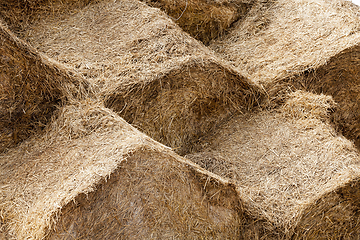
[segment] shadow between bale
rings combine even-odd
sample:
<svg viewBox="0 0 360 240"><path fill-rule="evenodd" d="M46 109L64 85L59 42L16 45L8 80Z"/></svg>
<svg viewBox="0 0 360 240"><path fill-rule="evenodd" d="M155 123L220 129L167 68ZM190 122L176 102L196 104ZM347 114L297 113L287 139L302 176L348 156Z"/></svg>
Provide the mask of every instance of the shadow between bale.
<svg viewBox="0 0 360 240"><path fill-rule="evenodd" d="M84 80L73 76L68 72L59 64L43 56L26 43L19 39L7 29L0 19L0 92L0 152L19 143L34 133L39 131L44 128L51 118L55 109L62 104L67 101L84 98L88 94L89 86Z"/></svg>
<svg viewBox="0 0 360 240"><path fill-rule="evenodd" d="M251 7L254 1L252 0L226 1L215 1L193 0L143 0L144 2L153 7L158 7L164 11L186 32L206 45L212 40L222 35L232 24L245 16Z"/></svg>
<svg viewBox="0 0 360 240"><path fill-rule="evenodd" d="M189 66L183 66L181 70L172 72L163 78L154 81L147 85L137 84L128 88L119 88L106 98L105 105L119 113L129 122L154 138L169 146L175 148L178 153L183 154L193 151L193 147L197 144L198 140L209 132L213 131L218 125L225 121L232 115L248 111L252 106L257 104L255 97L260 97L258 93L247 84L241 82L241 78L235 73L227 72L227 69L220 66L213 62L207 62L205 69L194 64Z"/></svg>

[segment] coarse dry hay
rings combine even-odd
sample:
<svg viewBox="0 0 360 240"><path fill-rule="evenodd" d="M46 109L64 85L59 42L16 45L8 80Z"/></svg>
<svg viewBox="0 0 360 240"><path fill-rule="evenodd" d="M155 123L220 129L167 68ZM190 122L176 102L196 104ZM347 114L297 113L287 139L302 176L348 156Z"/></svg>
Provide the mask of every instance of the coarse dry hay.
<svg viewBox="0 0 360 240"><path fill-rule="evenodd" d="M245 111L256 103L259 92L258 87L252 84L220 59L214 56L213 52L181 30L174 22L158 9L152 8L141 2L128 0L116 1L105 0L98 3L93 3L74 10L61 11L62 15L51 13L55 5L45 5L36 13L38 20L27 23L20 35L26 39L40 51L61 62L82 75L98 87L107 107L116 111L127 121L157 140L176 149L180 153L189 151L188 147L217 124L235 112Z"/></svg>
<svg viewBox="0 0 360 240"><path fill-rule="evenodd" d="M342 0L327 1L323 0L318 1L308 0L278 0L274 1L260 1L255 4L245 19L237 23L231 31L222 38L212 42L210 47L245 73L247 77L265 85L270 82L279 79L287 78L311 69L315 69L326 64L329 59L342 51L359 43L360 39L360 18L359 7L348 1Z"/></svg>
<svg viewBox="0 0 360 240"><path fill-rule="evenodd" d="M60 109L57 117L46 129L45 135L32 137L0 156L0 229L6 232L8 239L84 239L233 239L238 238L241 220L240 202L233 185L227 181L199 167L193 163L179 156L134 128L110 110L96 103L90 102L83 102L75 105L69 105Z"/></svg>
<svg viewBox="0 0 360 240"><path fill-rule="evenodd" d="M339 128L345 136L355 141L360 148L360 109L359 105L360 73L360 8L349 1L341 0L328 1L324 0L317 1L311 0L279 0L277 1L257 2L243 21L238 23L230 33L216 41L212 42L211 47L223 57L233 63L243 75L263 85L272 98L282 98L289 89L299 89L331 95L338 104L338 110L335 114L335 120Z"/></svg>
<svg viewBox="0 0 360 240"><path fill-rule="evenodd" d="M102 0L2 0L0 3L0 14L5 21L10 25L11 30L17 34L23 32L26 28L29 23L39 20L43 12L51 10L51 14L55 14L59 16L64 14L68 14L72 11L76 11L76 10L85 6L91 2L100 1Z"/></svg>
<svg viewBox="0 0 360 240"><path fill-rule="evenodd" d="M327 64L316 69L302 74L294 78L287 78L284 82L297 88L300 88L315 92L323 92L333 96L334 100L338 103L336 110L332 117L334 121L343 135L354 141L358 148L360 147L360 44L347 49L328 60ZM279 88L284 84L279 82L275 85L274 90Z"/></svg>
<svg viewBox="0 0 360 240"><path fill-rule="evenodd" d="M310 93L298 91L291 94L285 104L275 111L269 112L265 111L234 118L202 142L203 149L197 153L186 156L206 169L225 178L235 180L238 193L250 215L262 223L257 225L255 219L244 232L244 239L255 239L263 237L267 239L356 239L360 237L359 218L360 203L358 199L360 192L359 184L360 174L360 164L359 153L351 142L343 137L336 134L335 130L330 126L329 112L334 106L334 102L331 97L324 95L315 95Z"/></svg>
<svg viewBox="0 0 360 240"><path fill-rule="evenodd" d="M23 41L19 39L7 29L0 18L0 124L0 152L20 142L41 129L48 123L56 107L67 101L77 98L80 99L86 96L89 88L85 81L77 77L72 76L59 64L42 55Z"/></svg>
<svg viewBox="0 0 360 240"><path fill-rule="evenodd" d="M221 1L213 0L142 0L151 6L160 8L166 12L172 19L175 22L185 31L195 38L201 41L205 44L208 44L211 40L216 38L223 34L231 25L233 23L244 17L251 7L255 0L219 0Z"/></svg>

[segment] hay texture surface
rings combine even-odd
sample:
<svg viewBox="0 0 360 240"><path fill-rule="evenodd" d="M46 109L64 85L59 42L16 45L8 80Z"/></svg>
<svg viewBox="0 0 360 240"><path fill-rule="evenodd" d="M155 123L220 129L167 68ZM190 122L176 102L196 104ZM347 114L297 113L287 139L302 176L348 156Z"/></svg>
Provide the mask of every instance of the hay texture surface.
<svg viewBox="0 0 360 240"><path fill-rule="evenodd" d="M92 102L84 102L76 105L69 105L59 110L57 119L48 126L44 135L30 138L15 148L10 149L7 154L0 155L0 218L2 230L6 232L8 239L83 239L202 239L231 239L239 237L239 201L234 188L224 179L202 169L177 155L164 146L154 141L134 128L110 110Z"/></svg>
<svg viewBox="0 0 360 240"><path fill-rule="evenodd" d="M265 234L270 234L275 239L355 239L359 237L359 180L360 168L359 155L353 144L342 136L338 136L329 123L328 111L335 106L331 97L303 92L294 92L284 105L277 112L261 112L234 118L203 142L203 152L186 156L211 172L237 181L239 195L244 202L251 215L264 222L261 228L254 227L247 229L245 239L252 239L258 236L267 238Z"/></svg>
<svg viewBox="0 0 360 240"><path fill-rule="evenodd" d="M232 1L224 0L216 1L212 0L208 1L204 0L144 0L148 5L159 8L166 12L181 28L195 38L207 45L211 40L220 36L230 27L232 23L244 17L251 7L254 1L252 0L240 0Z"/></svg>
<svg viewBox="0 0 360 240"><path fill-rule="evenodd" d="M79 73L98 87L106 106L116 111L127 121L157 140L182 152L188 151L186 145L196 140L234 112L245 111L256 102L259 90L231 67L227 65L212 52L180 29L174 22L158 9L152 8L141 2L126 0L122 1L103 1L72 10L69 14L51 14L51 6L45 5L36 13L41 15L38 20L30 22L21 35L40 51L57 60Z"/></svg>
<svg viewBox="0 0 360 240"><path fill-rule="evenodd" d="M263 85L271 97L281 99L288 89L298 89L331 95L338 104L338 110L335 115L336 123L345 136L355 141L358 147L360 146L360 121L359 94L360 84L359 80L360 68L360 8L349 1L340 0L330 1L323 0L319 1L308 0L304 1L293 0L289 1L277 0L264 3L259 2L253 7L244 21L238 23L229 34L211 44L211 48L218 52L221 56L230 61L247 77Z"/></svg>
<svg viewBox="0 0 360 240"><path fill-rule="evenodd" d="M89 86L83 79L69 75L61 64L55 62L42 55L23 41L19 39L7 29L0 18L0 124L0 152L18 143L27 138L33 133L43 129L45 125L49 122L53 112L57 106L74 99L80 99L86 96Z"/></svg>

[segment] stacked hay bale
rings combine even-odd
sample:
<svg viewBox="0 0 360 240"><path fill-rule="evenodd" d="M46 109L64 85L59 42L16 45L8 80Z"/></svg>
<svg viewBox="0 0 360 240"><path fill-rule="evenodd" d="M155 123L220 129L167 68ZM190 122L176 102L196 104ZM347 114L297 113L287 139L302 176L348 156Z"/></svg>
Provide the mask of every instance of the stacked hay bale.
<svg viewBox="0 0 360 240"><path fill-rule="evenodd" d="M348 1L341 0L331 1L322 0L318 1L308 0L304 1L290 0L292 1L279 0L273 1L259 2L253 7L244 21L238 23L229 34L211 44L211 48L218 52L221 56L230 61L247 77L263 85L271 97L282 98L284 93L289 89L305 89L309 91L331 95L338 104L338 110L335 115L335 119L340 129L348 137L356 142L357 146L360 146L359 90L360 86L359 78L360 66L360 8Z"/></svg>
<svg viewBox="0 0 360 240"><path fill-rule="evenodd" d="M357 198L360 193L359 183L360 175L360 167L359 154L352 143L342 136L338 136L330 124L328 111L335 106L331 97L298 91L292 94L281 108L272 112L266 111L234 118L202 142L203 147L202 151L186 156L201 166L216 174L236 181L237 190L247 210L261 222L253 224L243 232L245 239L253 239L257 236L266 236L270 239L354 239L360 235L360 231L357 224L359 220L358 212L360 208Z"/></svg>
<svg viewBox="0 0 360 240"><path fill-rule="evenodd" d="M47 128L44 134L29 138L17 147L11 149L5 154L0 154L0 217L1 227L7 234L6 238L25 239L65 239L71 238L92 239L147 239L151 238L234 239L240 237L239 226L241 222L240 205L235 189L229 182L200 168L196 165L172 152L166 147L154 141L128 124L115 113L96 103L90 102L83 102L75 105L69 105L60 109L57 118Z"/></svg>
<svg viewBox="0 0 360 240"><path fill-rule="evenodd" d="M4 60L20 53L26 60L24 65L11 63L7 66L36 66L28 75L48 80L32 87L40 100L17 99L25 106L37 103L35 108L46 108L52 119L45 131L0 154L0 226L7 238L30 239L65 239L70 238L119 239L170 238L189 239L330 239L352 239L360 236L358 228L360 163L359 154L352 143L337 134L330 124L329 112L336 105L331 97L299 91L283 97L284 104L276 110L245 113L260 99L259 88L238 73L242 72L266 88L271 97L278 97L279 93L293 87L333 93L335 99L344 93L329 92L326 77L333 81L340 81L335 76L343 76L341 91L349 90L344 85L354 83L350 73L358 74L357 64L344 68L337 66L345 59L356 62L359 35L357 29L355 7L345 2L275 1L260 2L252 9L248 18L237 25L229 35L212 43L213 48L237 66L236 70L217 57L208 49L185 33L160 11L136 1L104 1L51 0L21 1L3 1L0 7L10 27L39 50L66 65L69 70L80 74L95 86L97 93L106 106L90 100L68 100L82 98L82 87L66 71L50 64L46 59L16 38L4 28L3 40L8 35L17 41L4 40ZM187 155L195 164L181 157L137 130L122 119L117 114L156 139L178 149L179 153L198 152ZM294 33L293 28L305 29L316 24L320 25L314 35L300 37ZM277 58L280 37L287 39L288 49L283 59ZM346 28L335 27L328 32L326 25L339 20L349 23ZM2 109L11 109L6 104L18 101L5 94ZM305 21L319 11L317 21ZM172 9L168 2L158 2L165 9ZM337 44L327 46L326 40L336 39ZM261 50L270 46L264 61ZM344 16L330 14L345 10ZM59 79L65 82L60 88L56 83ZM31 52L22 51L18 42ZM316 45L304 44L317 39ZM4 79L17 79L8 74ZM68 105L59 104L65 98ZM31 83L24 78L22 85ZM295 45L297 40L302 41L300 46ZM312 56L323 52L320 58ZM48 89L55 89L53 96ZM255 55L248 56L250 49Z"/></svg>
<svg viewBox="0 0 360 240"><path fill-rule="evenodd" d="M40 51L65 64L74 71L81 73L84 77L97 86L106 106L116 111L127 121L162 143L177 149L181 153L188 152L191 144L233 113L246 110L256 103L259 91L257 87L220 59L214 56L213 52L185 33L162 12L137 1L106 1L86 5L82 8L60 10L69 14L52 14L53 5L44 5L37 13L39 20L28 22L21 35Z"/></svg>
<svg viewBox="0 0 360 240"><path fill-rule="evenodd" d="M88 83L80 78L69 75L67 71L59 64L38 53L37 51L11 33L0 20L0 80L0 152L28 138L31 134L40 130L49 122L53 112L58 105L76 98L81 99L87 94Z"/></svg>
<svg viewBox="0 0 360 240"><path fill-rule="evenodd" d="M216 38L223 34L231 25L233 23L244 17L250 9L255 0L237 0L233 1L225 0L216 1L196 0L158 0L154 1L150 0L142 0L152 7L157 7L163 10L185 31L195 38L207 45L211 40Z"/></svg>

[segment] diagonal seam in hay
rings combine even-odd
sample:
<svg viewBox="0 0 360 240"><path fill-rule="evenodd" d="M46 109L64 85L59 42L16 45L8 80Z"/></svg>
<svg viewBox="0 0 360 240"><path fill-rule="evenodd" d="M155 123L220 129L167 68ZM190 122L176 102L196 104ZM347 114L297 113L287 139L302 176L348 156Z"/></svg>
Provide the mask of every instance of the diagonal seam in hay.
<svg viewBox="0 0 360 240"><path fill-rule="evenodd" d="M15 145L41 129L48 123L55 108L65 102L69 102L75 99L87 98L91 90L89 84L84 80L74 76L59 64L48 58L40 54L34 49L13 34L0 21L0 66L1 70L0 77L1 81L0 98L0 150L3 151L7 148Z"/></svg>
<svg viewBox="0 0 360 240"><path fill-rule="evenodd" d="M0 156L0 175L2 190L0 194L0 214L3 227L11 236L21 239L43 239L44 235L62 232L59 221L64 224L62 216L67 218L77 217L76 213L66 210L77 206L72 200L83 202L97 196L97 191L110 194L110 189L118 188L122 191L130 191L126 198L107 199L106 204L114 202L133 198L142 194L141 192L131 192L132 186L122 188L123 184L107 185L106 178L110 182L118 176L128 183L126 179L138 184L141 178L131 178L131 174L146 176L146 171L132 170L127 174L121 170L132 169L131 164L138 166L150 166L149 171L159 171L152 178L166 178L169 169L176 165L177 170L171 170L174 176L181 176L182 187L188 189L186 182L191 179L195 196L201 198L193 202L193 194L183 196L179 187L175 189L180 195L173 201L171 206L177 208L168 210L156 204L163 204L155 193L150 189L145 191L154 197L144 199L152 200L156 210L179 217L180 211L185 211L184 219L175 223L169 218L163 224L150 226L154 234L161 234L162 230L169 234L191 234L209 236L220 239L239 234L237 230L241 216L237 197L232 183L217 176L180 157L164 146L154 141L129 125L112 111L92 102L84 102L67 106L59 110L58 117L49 125L44 135L31 138ZM90 227L81 228L82 224L105 223L103 218L96 217L96 222L83 218L79 231L91 234L117 234L119 227L99 229ZM112 209L104 209L98 206L101 202L86 203L84 211L90 211L88 217L99 214L106 216ZM129 238L140 225L135 222L128 226L127 234ZM149 218L138 218L141 222L156 219L163 221L160 214ZM174 181L172 177L163 183L151 182L157 186L166 186ZM119 209L118 220L125 221L127 217ZM182 197L189 198L189 202L177 199ZM60 215L61 208L68 215ZM141 225L141 231L146 231L145 225ZM196 227L193 231L187 229L191 226ZM140 187L147 187L146 181ZM110 226L116 222L113 217L113 223L105 225ZM188 212L188 207L196 212ZM198 196L200 190L204 195ZM225 221L222 225L217 221ZM150 155L158 156L153 159ZM182 201L183 205L176 202ZM175 226L167 226L171 223Z"/></svg>
<svg viewBox="0 0 360 240"><path fill-rule="evenodd" d="M245 112L261 101L262 93L258 86L242 76L229 65L215 56L213 52L185 33L161 11L147 6L143 3L135 1L100 1L73 10L70 4L67 13L62 15L52 13L46 4L38 14L39 19L25 24L24 29L20 34L41 51L58 60L82 75L99 88L99 96L105 101L105 105L119 113L127 121L137 127L156 140L173 148L182 154L191 151L191 145L197 142L199 138L214 128L220 122L237 112Z"/></svg>

